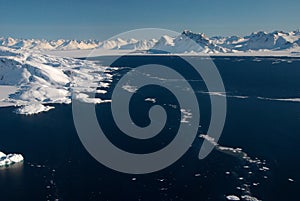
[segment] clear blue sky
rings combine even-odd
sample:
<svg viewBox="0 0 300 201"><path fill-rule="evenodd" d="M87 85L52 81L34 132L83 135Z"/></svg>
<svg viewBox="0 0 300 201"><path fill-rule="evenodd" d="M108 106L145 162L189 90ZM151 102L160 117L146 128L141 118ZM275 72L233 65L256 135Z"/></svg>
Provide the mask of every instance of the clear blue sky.
<svg viewBox="0 0 300 201"><path fill-rule="evenodd" d="M203 32L210 36L219 35L231 35L235 34L242 35L255 31L262 30L268 31L279 30L291 31L300 28L300 0L294 0L285 1L281 0L254 0L250 1L244 0L152 0L122 0L118 1L110 0L75 0L71 1L53 0L0 0L0 36L9 36L21 38L38 38L55 39L59 38L80 39L87 39L92 38L104 40L114 35L128 30L140 28L152 27L169 29L180 32L184 29L189 29L195 32Z"/></svg>

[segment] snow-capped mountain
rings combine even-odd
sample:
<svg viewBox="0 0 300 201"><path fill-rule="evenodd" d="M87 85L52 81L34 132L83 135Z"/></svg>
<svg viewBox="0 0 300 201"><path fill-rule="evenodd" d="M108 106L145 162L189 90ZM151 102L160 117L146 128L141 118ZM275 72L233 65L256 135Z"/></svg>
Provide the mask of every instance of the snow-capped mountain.
<svg viewBox="0 0 300 201"><path fill-rule="evenodd" d="M110 49L117 49L121 47L122 46L127 44L127 41L120 38L118 38L114 40L108 40L103 42L99 47L99 48Z"/></svg>
<svg viewBox="0 0 300 201"><path fill-rule="evenodd" d="M280 32L276 32L268 33L260 31L260 32L253 33L249 36L244 38L244 41L240 41L242 42L236 44L235 48L241 50L254 50L265 49L274 50L287 49L292 47L293 45L292 46L293 41L289 33Z"/></svg>
<svg viewBox="0 0 300 201"><path fill-rule="evenodd" d="M3 46L8 46L6 47L12 46L16 43L18 42L14 39L10 37L6 38L2 38L4 37L0 38L0 45Z"/></svg>
<svg viewBox="0 0 300 201"><path fill-rule="evenodd" d="M159 51L173 53L184 53L199 52L210 53L223 52L227 52L228 50L218 45L213 43L213 41L208 38L205 34L201 33L197 34L187 30L185 30L178 36L173 38L168 36L165 36L161 37L159 41L152 47L150 51Z"/></svg>
<svg viewBox="0 0 300 201"><path fill-rule="evenodd" d="M195 33L185 29L182 33L175 37L166 36L161 36L161 38L148 40L124 39L120 38L112 39L106 41L90 40L63 40L65 39L53 40L27 39L15 39L10 37L6 38L0 38L0 46L8 47L14 49L50 50L83 50L94 49L117 50L126 50L130 51L145 50L150 50L146 53L193 53L204 53L209 54L245 52L262 51L287 51L291 52L296 49L298 52L300 45L300 32L296 31L290 32L276 31L268 33L262 31L253 33L247 36L232 36L226 37L218 36L210 38L203 33Z"/></svg>
<svg viewBox="0 0 300 201"><path fill-rule="evenodd" d="M157 40L156 39L146 40L138 40L132 39L132 40L128 42L128 43L124 45L119 47L120 50L147 50L153 47L157 42Z"/></svg>
<svg viewBox="0 0 300 201"><path fill-rule="evenodd" d="M46 41L48 40L30 39L14 39L10 37L7 38L0 38L0 46L8 47L14 49L24 49L45 50L65 50L86 49L92 49L97 47L102 44L101 43L100 41L96 40L62 40L64 39L56 40L52 40Z"/></svg>
<svg viewBox="0 0 300 201"><path fill-rule="evenodd" d="M62 39L58 40L52 40L46 41L48 40L30 39L15 39L10 37L6 38L1 37L0 40L0 46L8 47L14 49L21 49L44 50L80 50L100 48L107 49L116 49L131 50L145 50L150 48L158 41L154 39L148 40L140 40L132 39L126 40L119 38L105 41L91 40L66 40Z"/></svg>
<svg viewBox="0 0 300 201"><path fill-rule="evenodd" d="M223 37L222 36L209 38L205 34L201 33L195 33L186 30L181 33L183 34L173 38L168 36L164 36L151 48L157 50L161 50L162 52L179 53L189 53L193 52L210 53L233 53L238 52L259 51L263 50L270 51L280 51L284 50L289 51L298 50L300 45L300 33L296 31L290 32L275 31L271 33L262 32L255 32L248 36L242 37L237 36Z"/></svg>
<svg viewBox="0 0 300 201"><path fill-rule="evenodd" d="M294 48L297 48L299 44L297 42L300 38L300 34L296 31L292 32L274 31L275 32L268 33L261 31L259 32L255 32L251 34L248 36L243 37L233 36L229 37L225 37L221 39L215 39L215 44L219 45L225 48L238 51L247 51L268 50L275 51L282 50L286 50Z"/></svg>
<svg viewBox="0 0 300 201"><path fill-rule="evenodd" d="M68 41L64 41L59 45L53 41L52 40L52 44L54 44L55 49L62 50L66 50L83 49L93 49L97 47L101 44L99 41L93 40L84 41L70 40L66 40Z"/></svg>

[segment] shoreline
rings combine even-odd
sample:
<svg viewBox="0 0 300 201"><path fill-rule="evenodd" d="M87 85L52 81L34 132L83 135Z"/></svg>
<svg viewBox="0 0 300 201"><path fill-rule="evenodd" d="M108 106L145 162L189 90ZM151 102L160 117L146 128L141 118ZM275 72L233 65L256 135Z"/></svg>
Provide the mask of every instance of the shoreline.
<svg viewBox="0 0 300 201"><path fill-rule="evenodd" d="M289 58L300 58L300 52L295 53L284 51L265 51L267 52L261 51L250 52L228 53L160 53L156 54L152 53L138 52L124 50L118 51L120 50L112 50L92 49L87 50L64 50L62 51L58 50L44 51L40 51L40 53L53 56L67 57L76 58L90 58L108 56L131 56L129 55L136 56L192 56L215 57L252 57L273 58L280 57L280 58L284 57Z"/></svg>

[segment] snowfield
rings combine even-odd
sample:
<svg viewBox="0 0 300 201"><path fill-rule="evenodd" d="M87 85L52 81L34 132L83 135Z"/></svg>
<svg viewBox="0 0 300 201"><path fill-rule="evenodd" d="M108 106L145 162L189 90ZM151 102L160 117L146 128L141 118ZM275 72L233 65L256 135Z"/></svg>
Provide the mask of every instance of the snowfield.
<svg viewBox="0 0 300 201"><path fill-rule="evenodd" d="M105 93L105 87L108 87L111 80L110 68L98 65L94 62L70 58L65 58L45 55L34 51L15 50L3 47L0 47L0 106L19 106L15 113L22 114L34 114L53 109L53 106L45 106L45 105L54 103L67 104L71 103L71 97L80 97L80 100L91 103L101 103L106 101L98 98L89 98L89 93L95 93L99 86L103 88L101 93Z"/></svg>

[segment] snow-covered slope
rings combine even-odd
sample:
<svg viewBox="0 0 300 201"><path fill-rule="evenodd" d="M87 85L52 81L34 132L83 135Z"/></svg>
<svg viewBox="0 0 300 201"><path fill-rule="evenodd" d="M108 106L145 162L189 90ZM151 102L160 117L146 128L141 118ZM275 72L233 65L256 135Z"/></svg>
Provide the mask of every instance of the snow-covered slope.
<svg viewBox="0 0 300 201"><path fill-rule="evenodd" d="M65 103L67 104L71 102L71 97L75 95L79 99L85 102L101 103L103 100L96 98L90 98L88 93L96 91L99 86L108 87L111 77L111 76L107 67L100 66L93 62L69 58L65 58L45 55L28 51L16 50L0 47L0 94L1 92L1 86L14 86L15 90L0 100L0 105L10 105L23 106L16 111L17 113L26 114L38 113L43 111L47 111L53 107L43 106L43 104L60 103Z"/></svg>

